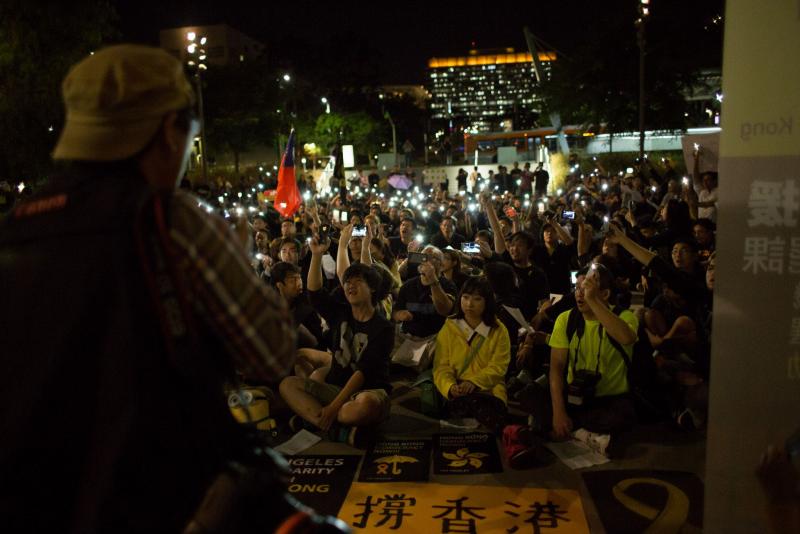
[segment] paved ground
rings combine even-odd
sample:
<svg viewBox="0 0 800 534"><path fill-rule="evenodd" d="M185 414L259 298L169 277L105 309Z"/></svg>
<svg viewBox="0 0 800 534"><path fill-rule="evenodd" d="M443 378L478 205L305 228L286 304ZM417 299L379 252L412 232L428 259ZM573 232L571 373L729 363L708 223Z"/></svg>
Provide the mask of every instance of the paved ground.
<svg viewBox="0 0 800 534"><path fill-rule="evenodd" d="M705 464L705 437L696 433L691 434L672 428L669 424L661 423L641 426L616 440L612 445L612 462L584 470L573 471L548 452L545 452L546 465L526 470L514 470L508 467L504 458L504 472L484 475L431 475L430 481L443 484L471 484L558 489L572 489L580 492L587 520L592 532L605 532L595 507L581 478L581 473L590 470L623 469L666 470L687 471L697 474L702 481ZM392 414L389 420L379 427L380 435L387 438L412 438L429 437L440 431L439 422L419 414L419 391L409 387L410 381L401 380L395 383L395 390L392 395ZM360 454L364 452L344 444L323 441L304 452L304 454Z"/></svg>

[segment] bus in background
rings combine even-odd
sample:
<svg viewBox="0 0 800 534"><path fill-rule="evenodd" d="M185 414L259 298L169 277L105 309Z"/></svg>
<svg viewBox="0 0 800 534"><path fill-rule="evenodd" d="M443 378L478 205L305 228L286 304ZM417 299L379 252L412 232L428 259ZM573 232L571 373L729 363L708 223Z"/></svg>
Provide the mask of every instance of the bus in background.
<svg viewBox="0 0 800 534"><path fill-rule="evenodd" d="M475 151L478 150L478 163L497 163L497 153L499 147L516 147L516 160L525 161L537 160L537 155L544 146L551 152L558 151L557 145L556 130L552 127L543 127L538 129L497 132L471 133L464 132L464 162L474 162ZM577 126L565 126L564 131L570 150L579 150L585 148L586 138L594 134L586 134Z"/></svg>
<svg viewBox="0 0 800 534"><path fill-rule="evenodd" d="M516 161L539 161L544 150L551 153L559 151L555 129L550 126L531 130L502 132L490 132L473 134L465 133L464 162L473 163L476 148L478 152L478 164L497 163L498 147L516 147ZM606 153L628 153L639 152L639 132L607 133L597 134L585 131L576 126L565 126L564 131L570 153L575 153L581 156L591 156ZM682 138L687 135L719 134L720 130L718 126L689 128L684 131L645 131L645 151L651 153L682 150Z"/></svg>

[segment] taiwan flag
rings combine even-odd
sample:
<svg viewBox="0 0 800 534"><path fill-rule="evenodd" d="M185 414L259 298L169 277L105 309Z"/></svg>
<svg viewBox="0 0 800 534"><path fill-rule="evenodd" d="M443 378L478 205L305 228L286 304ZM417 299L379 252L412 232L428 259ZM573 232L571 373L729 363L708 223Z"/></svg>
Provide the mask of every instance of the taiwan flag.
<svg viewBox="0 0 800 534"><path fill-rule="evenodd" d="M274 202L275 209L284 217L290 217L296 212L301 203L301 196L296 183L294 161L295 130L292 129L288 140L286 149L282 158L278 174L278 180L277 191Z"/></svg>

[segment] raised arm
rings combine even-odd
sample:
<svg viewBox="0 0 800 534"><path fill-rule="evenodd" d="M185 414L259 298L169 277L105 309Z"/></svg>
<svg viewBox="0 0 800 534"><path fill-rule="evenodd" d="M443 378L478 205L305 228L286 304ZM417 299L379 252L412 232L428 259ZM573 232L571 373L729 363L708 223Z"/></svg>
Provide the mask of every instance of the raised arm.
<svg viewBox="0 0 800 534"><path fill-rule="evenodd" d="M634 258L645 266L648 266L653 259L657 254L645 248L634 241L624 233L622 229L618 227L615 223L610 223L607 237L610 242L618 244L631 254Z"/></svg>
<svg viewBox="0 0 800 534"><path fill-rule="evenodd" d="M338 279L343 285L343 279L344 273L350 265L350 261L348 253L348 246L351 238L353 227L352 223L350 223L341 230L338 249L337 251L336 270Z"/></svg>
<svg viewBox="0 0 800 534"><path fill-rule="evenodd" d="M579 258L589 253L592 241L592 233L593 229L591 225L580 223L578 229L577 254Z"/></svg>
<svg viewBox="0 0 800 534"><path fill-rule="evenodd" d="M499 256L506 252L507 248L505 237L503 234L491 197L491 193L483 192L480 197L480 201L485 211L491 227L494 237L495 251Z"/></svg>
<svg viewBox="0 0 800 534"><path fill-rule="evenodd" d="M328 249L330 245L330 239L326 239L326 241L322 243L319 242L318 236L313 236L309 246L312 255L306 284L308 291L312 292L319 291L323 286L322 272L321 263L322 257Z"/></svg>
<svg viewBox="0 0 800 534"><path fill-rule="evenodd" d="M552 226L556 232L559 240L563 243L568 246L573 245L574 241L573 237L565 230L555 218L549 218L548 221Z"/></svg>
<svg viewBox="0 0 800 534"><path fill-rule="evenodd" d="M623 345L631 345L636 342L637 337L636 332L631 329L630 325L612 311L600 298L600 291L597 273L590 273L585 277L583 283L584 297L587 304L591 309L597 319L606 330L609 336L618 342Z"/></svg>
<svg viewBox="0 0 800 534"><path fill-rule="evenodd" d="M370 246L373 235L372 227L369 223L366 226L366 235L362 240L362 244L360 258L361 263L368 265L372 265L373 261L371 255L371 251Z"/></svg>

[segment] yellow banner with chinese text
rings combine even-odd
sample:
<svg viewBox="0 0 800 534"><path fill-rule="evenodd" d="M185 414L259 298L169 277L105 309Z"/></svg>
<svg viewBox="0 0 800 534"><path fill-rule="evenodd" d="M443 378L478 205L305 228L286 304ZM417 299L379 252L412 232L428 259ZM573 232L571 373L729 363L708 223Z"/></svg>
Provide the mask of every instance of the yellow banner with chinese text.
<svg viewBox="0 0 800 534"><path fill-rule="evenodd" d="M498 486L471 486L422 483L404 483L385 485L354 483L338 516L356 532L415 532L536 533L540 531L583 534L589 532L579 493L571 490L535 488L513 488Z"/></svg>

